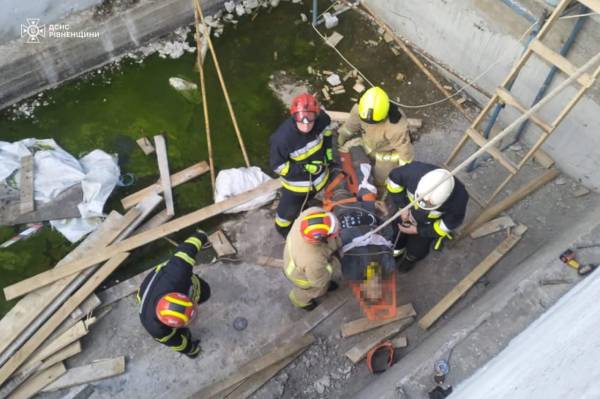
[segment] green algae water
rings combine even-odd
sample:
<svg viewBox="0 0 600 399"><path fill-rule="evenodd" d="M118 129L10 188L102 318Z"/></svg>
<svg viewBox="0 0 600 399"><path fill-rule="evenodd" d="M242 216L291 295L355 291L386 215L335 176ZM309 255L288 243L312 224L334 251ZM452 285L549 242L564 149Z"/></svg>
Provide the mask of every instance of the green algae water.
<svg viewBox="0 0 600 399"><path fill-rule="evenodd" d="M177 59L164 59L155 54L148 57L141 63L125 59L43 93L32 118L15 118L12 108L0 111L0 140L15 141L29 137L54 138L65 150L78 157L96 148L118 155L121 174L130 173L136 177L135 184L125 188L117 186L105 207L106 214L112 209L123 212L119 199L157 181L158 171L155 155L145 156L134 141L138 138L162 133L166 136L169 162L171 173L185 168L201 160L208 160L201 101L189 101L169 85L169 78L178 77L199 85L195 63L196 53L187 53ZM237 25L226 25L224 34L213 42L251 162L268 173L268 137L287 115L286 108L268 87L271 74L282 70L298 79L308 80L319 91L324 82L317 82L307 73L307 66L322 70L349 70L332 50L326 46L308 23L300 23L300 12L310 14L309 4L282 3L278 8L268 11L262 9L257 17L243 16ZM74 247L58 233L46 226L41 232L6 249L0 249L0 285L4 287L52 267ZM343 34L345 39L338 46L379 82L388 79L401 61L387 49L364 47L362 41L379 37L376 31L355 13L346 12L335 30ZM217 170L244 165L221 88L209 52L205 62L208 104L214 152L214 159ZM180 216L212 203L210 180L207 174L173 189L176 215ZM136 251L113 277L124 278L157 263L172 251L173 247L164 240L159 240ZM351 106L350 96L358 97L349 81L345 88L349 95L335 97L331 109L347 111ZM24 227L0 227L0 243L11 237ZM14 303L0 300L0 314L4 314ZM209 230L221 219L216 218L201 225ZM176 240L185 239L186 230L171 237ZM189 34L188 43L194 46L193 37Z"/></svg>

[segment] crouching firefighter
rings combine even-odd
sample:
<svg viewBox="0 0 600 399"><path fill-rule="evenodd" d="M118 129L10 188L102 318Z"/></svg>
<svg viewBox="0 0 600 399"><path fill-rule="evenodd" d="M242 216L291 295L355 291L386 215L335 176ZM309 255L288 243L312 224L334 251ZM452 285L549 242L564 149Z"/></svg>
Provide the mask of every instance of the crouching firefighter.
<svg viewBox="0 0 600 399"><path fill-rule="evenodd" d="M308 311L313 310L318 304L316 299L322 296L329 291L334 291L338 286L336 282L331 279L335 269L339 270L339 263L335 254L337 247L336 235L338 228L338 223L334 215L318 207L311 207L300 214L292 226L286 241L284 252L284 273L286 277L294 286L289 294L289 298L293 305Z"/></svg>
<svg viewBox="0 0 600 399"><path fill-rule="evenodd" d="M395 207L399 209L403 208L414 200L416 195L419 199L412 209L407 210L400 215L400 221L398 225L401 235L396 245L397 254L403 254L398 263L399 272L408 272L417 261L427 256L432 245L435 250L440 250L445 240L451 240L453 231L463 223L469 197L464 185L446 170L430 164L419 162L413 162L391 170L387 183L388 194Z"/></svg>
<svg viewBox="0 0 600 399"><path fill-rule="evenodd" d="M197 305L207 301L210 296L210 288L208 283L192 272L196 254L208 241L206 234L198 229L194 234L179 245L174 255L168 260L156 266L154 270L147 275L137 292L137 299L140 304L139 313L142 324L154 339L170 348L191 358L197 357L201 351L200 339L193 339L190 331L187 327L193 320L197 312Z"/></svg>
<svg viewBox="0 0 600 399"><path fill-rule="evenodd" d="M293 98L290 110L291 117L282 123L270 139L270 164L275 173L279 175L283 188L279 204L276 211L275 225L278 232L285 238L289 232L291 225L302 209L303 205L325 186L329 178L329 170L328 165L332 159L332 133L329 128L330 118L325 112L321 110L318 102L312 95L305 93Z"/></svg>

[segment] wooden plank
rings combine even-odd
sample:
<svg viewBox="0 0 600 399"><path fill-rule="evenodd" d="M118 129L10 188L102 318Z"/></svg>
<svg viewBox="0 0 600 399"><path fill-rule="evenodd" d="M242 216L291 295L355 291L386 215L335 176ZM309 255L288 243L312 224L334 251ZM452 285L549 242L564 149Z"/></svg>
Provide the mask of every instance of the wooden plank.
<svg viewBox="0 0 600 399"><path fill-rule="evenodd" d="M39 289L20 300L0 321L0 351L4 355L7 349L17 337L22 337L25 330L44 311L46 307L56 299L66 286L74 280L75 276L70 276L50 286ZM92 233L78 246L61 260L55 267L61 267L68 262L88 255L92 251L103 247L109 244L125 227L122 222L124 217L114 210L97 229Z"/></svg>
<svg viewBox="0 0 600 399"><path fill-rule="evenodd" d="M87 365L69 369L66 374L65 374L51 384L45 387L41 392L50 392L92 382L122 374L125 370L125 360L124 355L116 358L99 360Z"/></svg>
<svg viewBox="0 0 600 399"><path fill-rule="evenodd" d="M44 325L40 327L32 337L0 368L0 385L4 383L15 370L23 364L42 343L74 309L102 283L129 255L128 253L120 253L101 266L54 314L50 317Z"/></svg>
<svg viewBox="0 0 600 399"><path fill-rule="evenodd" d="M355 346L346 352L345 355L347 357L355 364L365 357L370 349L377 345L380 342L397 334L406 328L414 322L414 318L412 317L407 319L401 320L382 327L372 332Z"/></svg>
<svg viewBox="0 0 600 399"><path fill-rule="evenodd" d="M209 171L209 165L204 161L202 161L193 165L170 176L171 187L175 187L184 183ZM124 208L128 209L140 202L147 196L151 194L162 194L162 188L160 181L130 195L122 199L121 203Z"/></svg>
<svg viewBox="0 0 600 399"><path fill-rule="evenodd" d="M135 235L154 228L159 226L165 223L173 218L173 215L167 215L166 208L155 215L151 218L145 223L141 226L136 229L133 235Z"/></svg>
<svg viewBox="0 0 600 399"><path fill-rule="evenodd" d="M513 175L517 173L517 168L511 161L507 159L497 147L491 146L486 148L486 152L488 152L492 157L509 171ZM479 146L483 148L488 142L479 132L472 128L468 128L465 133Z"/></svg>
<svg viewBox="0 0 600 399"><path fill-rule="evenodd" d="M547 169L548 169L554 165L555 163L554 158L553 160L551 156L541 149L539 149L534 153L533 158L538 164Z"/></svg>
<svg viewBox="0 0 600 399"><path fill-rule="evenodd" d="M263 266L278 268L283 268L283 259L280 259L267 256L262 256L262 255L257 258L256 264Z"/></svg>
<svg viewBox="0 0 600 399"><path fill-rule="evenodd" d="M510 216L503 216L492 220L486 223L477 229L470 233L470 237L473 239L479 238L487 235L492 234L505 229L515 226L515 223Z"/></svg>
<svg viewBox="0 0 600 399"><path fill-rule="evenodd" d="M35 209L34 198L34 164L32 155L26 155L20 159L21 164L20 171L20 183L19 187L20 193L20 214L23 214L31 212Z"/></svg>
<svg viewBox="0 0 600 399"><path fill-rule="evenodd" d="M501 201L492 206L485 209L482 212L475 220L463 228L461 230L460 235L468 234L476 229L502 212L508 209L521 200L530 194L536 191L552 180L556 178L559 174L558 170L554 169L550 169L542 175L538 177L532 182L521 187L517 190Z"/></svg>
<svg viewBox="0 0 600 399"><path fill-rule="evenodd" d="M247 202L255 198L276 190L281 185L279 181L274 179L263 183L253 190L234 196L223 201L206 207L180 217L158 227L136 235L106 248L102 251L95 251L84 258L65 264L59 274L53 270L36 275L19 283L19 292L28 292L39 287L39 283L49 284L62 274L64 276L84 270L117 254L131 250L195 224ZM31 285L31 280L36 281L38 285Z"/></svg>
<svg viewBox="0 0 600 399"><path fill-rule="evenodd" d="M142 137L138 139L137 138L136 142L140 148L141 148L145 155L149 155L155 152L155 151L154 147L150 141L147 137Z"/></svg>
<svg viewBox="0 0 600 399"><path fill-rule="evenodd" d="M117 238L116 241L119 241L131 235L132 232L137 229L148 216L148 215L154 211L163 200L161 196L157 194L150 194L134 207L140 210L140 215L125 229L121 233Z"/></svg>
<svg viewBox="0 0 600 399"><path fill-rule="evenodd" d="M362 318L346 323L341 326L341 333L344 338L359 334L382 326L400 320L416 316L416 312L412 304L410 303L398 307L396 316L392 318L384 320L370 320L367 318Z"/></svg>
<svg viewBox="0 0 600 399"><path fill-rule="evenodd" d="M577 67L564 57L558 53L549 48L536 38L535 38L529 43L529 48L533 51L540 57L550 64L555 66L567 75L571 76L577 71ZM581 85L589 88L593 85L594 81L588 73L583 73L577 80Z"/></svg>
<svg viewBox="0 0 600 399"><path fill-rule="evenodd" d="M235 372L226 378L211 385L188 397L193 398L202 399L209 398L222 391L240 382L254 374L263 370L275 364L292 355L301 349L310 346L315 340L314 336L310 335L305 335L291 341L288 345L282 346L263 356L248 362L243 365Z"/></svg>
<svg viewBox="0 0 600 399"><path fill-rule="evenodd" d="M169 169L165 138L161 135L155 135L154 139L160 176L160 180L165 201L167 213L169 215L175 215Z"/></svg>
<svg viewBox="0 0 600 399"><path fill-rule="evenodd" d="M527 227L523 225L520 225L502 242L478 265L462 280L437 304L423 317L419 321L420 328L427 329L436 321L474 285L482 277L520 241Z"/></svg>
<svg viewBox="0 0 600 399"><path fill-rule="evenodd" d="M44 370L54 365L78 354L81 353L82 349L81 342L79 341L75 341L62 349L58 351L44 360L38 371Z"/></svg>
<svg viewBox="0 0 600 399"><path fill-rule="evenodd" d="M215 233L211 234L208 238L219 258L220 257L233 255L237 253L237 251L230 242L222 230L217 230Z"/></svg>
<svg viewBox="0 0 600 399"><path fill-rule="evenodd" d="M528 118L530 119L544 131L547 132L551 132L554 128L544 121L534 113L532 112L523 105L504 88L497 88L497 94L500 98L502 102L513 107L517 109L524 114L529 112Z"/></svg>
<svg viewBox="0 0 600 399"><path fill-rule="evenodd" d="M54 268L4 288L4 293L7 300L11 300L49 284L53 282L69 276L74 273L64 266ZM129 225L135 221L140 215L140 209L134 208L129 211L123 218L122 224L118 234ZM94 249L98 251L99 247ZM80 270L74 271L79 273ZM112 242L115 239L111 239Z"/></svg>
<svg viewBox="0 0 600 399"><path fill-rule="evenodd" d="M600 0L578 0L579 2L587 7L593 11L598 14L600 14Z"/></svg>
<svg viewBox="0 0 600 399"><path fill-rule="evenodd" d="M9 399L27 399L32 397L42 390L45 387L66 373L66 368L62 362L54 365L33 376L15 390L9 397Z"/></svg>

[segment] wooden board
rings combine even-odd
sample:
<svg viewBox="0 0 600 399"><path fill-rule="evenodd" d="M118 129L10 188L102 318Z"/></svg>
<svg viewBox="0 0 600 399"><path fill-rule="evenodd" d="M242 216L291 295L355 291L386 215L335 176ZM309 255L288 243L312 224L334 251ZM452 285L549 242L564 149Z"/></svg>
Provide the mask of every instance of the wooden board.
<svg viewBox="0 0 600 399"><path fill-rule="evenodd" d="M75 341L62 349L58 351L44 360L38 370L39 371L44 370L54 365L78 354L81 353L82 349L81 342L79 341Z"/></svg>
<svg viewBox="0 0 600 399"><path fill-rule="evenodd" d="M20 176L20 183L19 187L20 193L20 214L23 214L31 212L35 209L34 200L34 164L32 155L27 155L21 158Z"/></svg>
<svg viewBox="0 0 600 399"><path fill-rule="evenodd" d="M135 230L133 235L135 235L148 230L152 229L161 225L172 219L174 215L167 215L166 208L155 215L142 225Z"/></svg>
<svg viewBox="0 0 600 399"><path fill-rule="evenodd" d="M82 216L76 206L83 201L83 193L81 184L77 184L60 193L55 199L48 203L43 203L35 200L34 211L25 214L21 214L19 201L14 201L0 208L0 225L14 225L39 222L58 219L73 218L78 218Z"/></svg>
<svg viewBox="0 0 600 399"><path fill-rule="evenodd" d="M154 136L154 141L156 149L157 159L159 169L161 186L165 201L166 209L168 215L175 215L169 169L165 138L161 135Z"/></svg>
<svg viewBox="0 0 600 399"><path fill-rule="evenodd" d="M419 321L420 328L427 329L436 321L455 303L482 277L520 241L527 227L523 225L520 225L502 242L478 265L460 282L437 304L422 318Z"/></svg>
<svg viewBox="0 0 600 399"><path fill-rule="evenodd" d="M65 374L51 384L45 387L42 391L45 392L50 392L83 384L119 375L125 372L125 358L122 356L116 358L99 360L87 365L69 369L66 374Z"/></svg>
<svg viewBox="0 0 600 399"><path fill-rule="evenodd" d="M283 268L283 259L281 259L260 255L257 260L256 263L257 265L278 268Z"/></svg>
<svg viewBox="0 0 600 399"><path fill-rule="evenodd" d="M252 360L244 364L240 368L226 378L207 387L192 395L188 398L204 399L209 398L222 391L230 387L235 385L254 374L263 370L275 364L292 355L301 349L310 346L316 339L311 335L305 335L295 339L287 345L281 346L269 353L257 359Z"/></svg>
<svg viewBox="0 0 600 399"><path fill-rule="evenodd" d="M151 194L134 207L140 210L140 215L117 237L116 241L119 241L131 235L133 231L137 229L144 221L148 216L151 213L155 210L162 201L162 197L157 194Z"/></svg>
<svg viewBox="0 0 600 399"><path fill-rule="evenodd" d="M117 254L131 250L195 224L247 202L255 198L276 190L280 185L279 180L269 180L252 190L232 197L218 203L211 205L175 219L161 226L136 235L106 248L102 251L96 251L89 253L86 257L66 264L62 267L60 272L52 271L44 272L18 283L19 292L25 293L38 288L42 284L49 284L62 274L64 276L84 270L94 264L104 261ZM32 281L36 282L35 286Z"/></svg>
<svg viewBox="0 0 600 399"><path fill-rule="evenodd" d="M0 369L0 385L4 383L14 371L24 363L43 342L77 306L99 286L129 255L129 253L121 253L111 259L100 267L43 325L36 332Z"/></svg>
<svg viewBox="0 0 600 399"><path fill-rule="evenodd" d="M355 346L346 352L345 355L347 357L355 364L365 357L370 349L377 345L380 342L397 334L414 322L414 318L412 317L407 319L401 320L382 327L372 332Z"/></svg>
<svg viewBox="0 0 600 399"><path fill-rule="evenodd" d="M147 137L142 137L138 139L137 138L136 142L140 148L141 148L145 155L149 155L155 152L155 151L154 147L150 141Z"/></svg>
<svg viewBox="0 0 600 399"><path fill-rule="evenodd" d="M217 230L215 233L211 234L208 238L219 258L220 257L233 255L237 253L237 251L230 242L222 230Z"/></svg>
<svg viewBox="0 0 600 399"><path fill-rule="evenodd" d="M50 286L39 289L20 300L0 321L0 352L3 353L16 338L22 336L24 331L43 311L49 303L53 302L62 291L76 276L71 276ZM107 245L117 236L124 227L122 222L124 217L114 210L97 229L92 233L78 246L61 260L55 267L61 267L68 262L88 255L92 251Z"/></svg>
<svg viewBox="0 0 600 399"><path fill-rule="evenodd" d="M411 303L397 307L397 316L386 320L370 320L366 317L349 322L342 325L341 328L342 337L346 338L355 335L371 330L396 321L416 316L416 312L412 304Z"/></svg>
<svg viewBox="0 0 600 399"><path fill-rule="evenodd" d="M204 160L189 167L170 176L171 187L175 187L184 183L209 171L209 166ZM158 194L162 193L162 185L158 182L130 195L121 200L122 206L126 209L128 209L140 202L147 196L151 194Z"/></svg>
<svg viewBox="0 0 600 399"><path fill-rule="evenodd" d="M499 231L515 226L515 223L510 216L503 216L487 222L477 229L470 233L470 237L474 239L498 232Z"/></svg>
<svg viewBox="0 0 600 399"><path fill-rule="evenodd" d="M4 292L6 300L11 300L49 284L53 282L69 276L73 274L64 264L60 267L56 267L4 288ZM122 226L119 230L118 235L139 217L140 213L140 209L134 208L129 211L123 218ZM102 248L94 248L96 253ZM82 271L84 269L75 271L76 272ZM110 240L112 242L116 237Z"/></svg>
<svg viewBox="0 0 600 399"><path fill-rule="evenodd" d="M42 390L45 387L66 373L66 368L62 362L54 365L31 377L14 391L8 398L11 399L27 399L32 397Z"/></svg>

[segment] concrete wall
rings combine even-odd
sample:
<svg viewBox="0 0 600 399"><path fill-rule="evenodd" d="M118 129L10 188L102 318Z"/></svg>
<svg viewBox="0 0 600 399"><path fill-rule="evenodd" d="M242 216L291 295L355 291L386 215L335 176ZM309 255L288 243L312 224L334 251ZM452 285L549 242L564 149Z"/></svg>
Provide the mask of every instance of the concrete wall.
<svg viewBox="0 0 600 399"><path fill-rule="evenodd" d="M502 1L498 0L364 0L400 36L405 38L441 64L449 67L468 79L474 79L487 70L494 62L498 63L476 83L485 91L492 93L505 77L523 49L519 41L532 23ZM543 147L557 162L560 169L596 191L600 191L600 173L595 173L600 167L600 135L597 131L600 124L600 84L596 83L592 90L580 101ZM532 62L522 70L512 92L523 103L529 106L549 69L548 65L535 57ZM575 65L581 65L600 50L600 26L596 15L586 23L576 43L568 57ZM575 19L559 20L548 40L550 47L556 50L569 34ZM558 111L576 89L570 90L539 112L551 122ZM512 0L507 2L521 6L521 11L533 15L540 15L545 6L539 0ZM518 114L510 110L502 112L500 122L505 126ZM526 136L528 142L532 141L538 130L530 128ZM564 77L560 73L554 81L560 83Z"/></svg>
<svg viewBox="0 0 600 399"><path fill-rule="evenodd" d="M59 1L53 0L3 0L0 4L0 44L8 42L21 36L21 24L27 25L27 18L35 18L40 20L40 24L44 24L55 23L71 14L101 3L103 0L63 0Z"/></svg>
<svg viewBox="0 0 600 399"><path fill-rule="evenodd" d="M38 43L26 43L23 37L0 46L0 109L48 88L112 61L117 57L163 35L167 34L182 26L192 23L194 18L191 0L143 0L134 6L113 16L100 20L94 16L90 9L76 13L60 21L61 24L68 24L70 32L88 32L94 34L98 33L97 37L75 38L44 38ZM224 1L220 0L206 0L202 2L205 13L210 14Z"/></svg>

